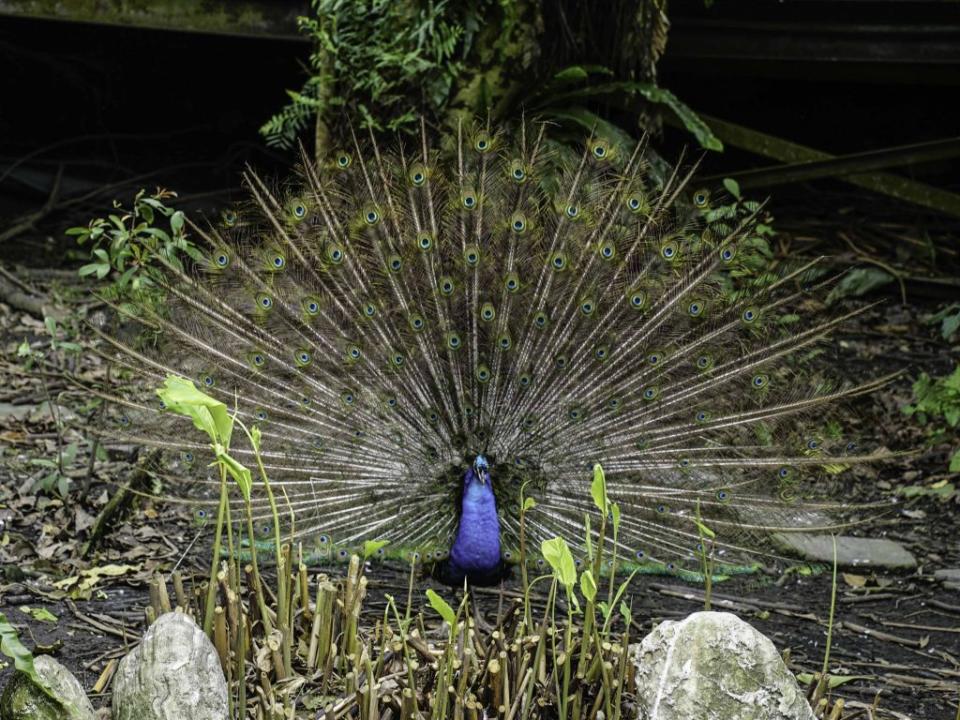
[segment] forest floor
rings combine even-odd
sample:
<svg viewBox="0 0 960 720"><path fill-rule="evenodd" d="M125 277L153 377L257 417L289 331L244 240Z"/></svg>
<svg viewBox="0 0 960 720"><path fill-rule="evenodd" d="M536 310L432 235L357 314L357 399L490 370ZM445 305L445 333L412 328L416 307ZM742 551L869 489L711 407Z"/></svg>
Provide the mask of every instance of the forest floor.
<svg viewBox="0 0 960 720"><path fill-rule="evenodd" d="M143 629L149 581L155 571L181 570L202 579L209 571L203 549L210 531L196 528L187 509L143 498L109 529L86 558L83 552L112 491L136 473L136 451L128 446L93 447L87 428L94 405L89 394L56 374L29 373L17 351L24 340L62 370L84 381L103 379L107 366L92 352L98 341L76 321L97 305L73 272L34 265L22 245L16 257L5 260L21 283L65 308L53 348L48 327L38 315L0 303L0 611L19 629L25 645L62 660L89 690L107 666L134 645ZM845 497L858 502L901 497L896 508L856 530L859 535L896 539L915 555L918 567L910 571L843 569L840 576L829 672L854 678L834 688L833 695L848 698L846 718L954 718L960 693L960 592L934 576L939 569L960 572L960 494L948 483L947 446L928 447L926 432L900 410L911 400L911 384L921 369L935 376L950 373L956 360L938 328L925 320L942 305L912 298L904 305L896 292L842 327L830 346L829 355L853 381L902 370L904 374L880 391L858 400L846 410L850 433L891 449L912 451L890 462L844 474ZM769 636L780 651L789 650L789 667L797 673L817 672L822 664L831 596L831 572L760 573L724 581L713 588L713 609L730 609ZM645 576L632 583L635 639L662 620L678 618L703 607L703 587L668 577ZM370 572L368 612L382 617L385 592L406 598L407 576L405 568L374 567ZM479 592L482 611L491 622L518 587L516 579ZM414 585L414 608L424 606L426 587L449 593L425 578ZM0 687L12 669L0 669ZM98 702L109 704L108 692Z"/></svg>

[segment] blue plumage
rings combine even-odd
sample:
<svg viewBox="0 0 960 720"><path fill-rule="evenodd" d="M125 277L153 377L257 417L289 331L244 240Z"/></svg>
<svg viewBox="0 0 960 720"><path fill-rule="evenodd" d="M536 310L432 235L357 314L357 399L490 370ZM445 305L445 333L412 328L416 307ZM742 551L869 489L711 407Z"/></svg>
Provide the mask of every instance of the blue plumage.
<svg viewBox="0 0 960 720"><path fill-rule="evenodd" d="M465 472L461 511L458 530L450 552L447 570L452 581L461 581L464 576L474 582L481 582L499 577L501 564L500 529L495 496L486 459L479 454L472 467Z"/></svg>

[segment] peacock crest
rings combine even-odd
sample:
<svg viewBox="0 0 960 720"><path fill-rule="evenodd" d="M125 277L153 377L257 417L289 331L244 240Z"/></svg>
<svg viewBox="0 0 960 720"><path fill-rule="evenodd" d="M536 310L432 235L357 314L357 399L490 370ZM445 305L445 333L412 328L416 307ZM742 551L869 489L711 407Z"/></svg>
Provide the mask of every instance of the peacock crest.
<svg viewBox="0 0 960 720"><path fill-rule="evenodd" d="M172 374L187 378L261 428L264 465L304 546L334 556L366 540L389 540L387 549L445 559L463 521L471 478L493 491L502 556L516 557L521 492L537 502L525 518L531 545L559 534L580 547L593 465L601 462L622 515L617 552L638 562L680 569L697 558L701 522L716 531L719 562L739 563L744 555L775 555L774 532L835 526L838 503L818 498L817 481L831 469L877 458L828 429L833 407L884 382L853 386L829 381L817 354L843 316L823 318L809 311L818 290L832 283L813 262L770 273L754 248L754 216L712 212L710 192L688 188L689 174L658 171L643 143L624 147L593 134L577 155L550 141L544 125L522 125L515 134L462 124L435 146L424 129L416 143L391 149L355 140L320 163L304 155L294 180L277 188L248 172L249 201L208 226L192 228L206 248L189 271L168 267L162 304L141 304L132 315L145 331L136 341L103 332L125 374L109 392L116 432L169 450L178 463L179 488L200 499L218 483L205 477L209 449L183 419L166 412L151 391ZM267 499L254 496L257 522L270 523Z"/></svg>

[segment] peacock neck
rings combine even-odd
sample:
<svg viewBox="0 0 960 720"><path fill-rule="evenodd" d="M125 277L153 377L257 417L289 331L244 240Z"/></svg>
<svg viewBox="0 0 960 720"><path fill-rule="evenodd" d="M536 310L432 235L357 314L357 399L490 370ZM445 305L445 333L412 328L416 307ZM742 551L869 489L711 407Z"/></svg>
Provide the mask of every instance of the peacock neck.
<svg viewBox="0 0 960 720"><path fill-rule="evenodd" d="M490 476L485 467L479 468L475 465L466 471L464 478L464 488L459 525L456 537L450 551L450 563L453 570L468 577L486 575L494 572L499 568L501 561L499 530L499 521L494 493L491 483Z"/></svg>

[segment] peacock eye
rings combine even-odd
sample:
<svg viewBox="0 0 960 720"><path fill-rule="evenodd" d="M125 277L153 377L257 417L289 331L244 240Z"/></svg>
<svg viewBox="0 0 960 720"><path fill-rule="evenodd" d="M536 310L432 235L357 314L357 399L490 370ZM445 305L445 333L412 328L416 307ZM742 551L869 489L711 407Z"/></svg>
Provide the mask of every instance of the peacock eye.
<svg viewBox="0 0 960 720"><path fill-rule="evenodd" d="M702 311L702 305L698 302L694 302L689 305L688 310L689 314L693 317L696 317L700 315Z"/></svg>
<svg viewBox="0 0 960 720"><path fill-rule="evenodd" d="M481 318L486 321L490 321L494 319L496 313L493 305L489 303L485 303L482 307L481 312Z"/></svg>
<svg viewBox="0 0 960 720"><path fill-rule="evenodd" d="M639 199L635 197L629 197L627 204L630 210L636 211L641 207L641 203Z"/></svg>
<svg viewBox="0 0 960 720"><path fill-rule="evenodd" d="M581 310L582 314L589 316L594 312L595 306L591 300L586 300L581 303Z"/></svg>
<svg viewBox="0 0 960 720"><path fill-rule="evenodd" d="M646 400L652 400L656 398L658 394L657 388L653 387L647 387L643 392L643 398Z"/></svg>
<svg viewBox="0 0 960 720"><path fill-rule="evenodd" d="M404 364L405 360L404 356L399 353L395 353L392 357L392 362L395 367L400 367Z"/></svg>
<svg viewBox="0 0 960 720"><path fill-rule="evenodd" d="M235 225L238 221L238 217L236 212L232 210L225 210L222 215L222 218L226 226L231 227Z"/></svg>
<svg viewBox="0 0 960 720"><path fill-rule="evenodd" d="M492 143L488 135L484 134L480 134L475 140L474 146L477 151L482 153L490 149Z"/></svg>
<svg viewBox="0 0 960 720"><path fill-rule="evenodd" d="M261 409L262 410L258 410L255 414L256 418L261 421L265 421L267 419L267 415L266 411Z"/></svg>
<svg viewBox="0 0 960 720"><path fill-rule="evenodd" d="M709 416L705 411L699 411L696 415L697 422L706 422Z"/></svg>
<svg viewBox="0 0 960 720"><path fill-rule="evenodd" d="M753 387L759 389L765 387L768 383L769 379L767 375L763 374L759 374L753 377L752 382Z"/></svg>
<svg viewBox="0 0 960 720"><path fill-rule="evenodd" d="M525 230L526 226L526 221L522 216L518 216L514 218L512 225L512 229L517 233L521 233Z"/></svg>
<svg viewBox="0 0 960 720"><path fill-rule="evenodd" d="M717 493L717 499L721 501L725 501L730 498L729 497L729 493L725 490L719 490Z"/></svg>
<svg viewBox="0 0 960 720"><path fill-rule="evenodd" d="M285 259L281 256L275 256L273 259L273 264L274 268L278 269L282 269L285 265Z"/></svg>
<svg viewBox="0 0 960 720"><path fill-rule="evenodd" d="M476 265L479 261L479 251L471 249L466 252L465 257L467 264L472 266Z"/></svg>
<svg viewBox="0 0 960 720"><path fill-rule="evenodd" d="M704 190L699 190L694 193L693 201L695 205L700 208L706 207L709 199L709 195L708 191Z"/></svg>
<svg viewBox="0 0 960 720"><path fill-rule="evenodd" d="M600 253L601 257L608 260L614 257L616 253L615 247L610 243L604 243L600 248Z"/></svg>
<svg viewBox="0 0 960 720"><path fill-rule="evenodd" d="M661 255L666 259L671 259L675 257L677 252L677 246L673 243L666 243L661 249Z"/></svg>
<svg viewBox="0 0 960 720"><path fill-rule="evenodd" d="M365 216L365 220L368 224L372 225L378 222L380 218L379 211L372 209L366 212Z"/></svg>
<svg viewBox="0 0 960 720"><path fill-rule="evenodd" d="M189 463L193 462L194 458L193 452L185 451L182 456L185 461Z"/></svg>
<svg viewBox="0 0 960 720"><path fill-rule="evenodd" d="M480 364L477 369L476 374L477 379L482 383L489 381L491 374L489 367L484 364Z"/></svg>
<svg viewBox="0 0 960 720"><path fill-rule="evenodd" d="M741 317L745 323L751 323L755 321L757 317L757 311L752 308L748 308L743 312Z"/></svg>
<svg viewBox="0 0 960 720"><path fill-rule="evenodd" d="M816 438L812 438L807 442L807 447L812 450L819 448L820 442Z"/></svg>
<svg viewBox="0 0 960 720"><path fill-rule="evenodd" d="M514 179L518 181L522 181L525 177L525 171L521 168L518 167L513 170L512 175Z"/></svg>
<svg viewBox="0 0 960 720"><path fill-rule="evenodd" d="M319 311L319 307L318 303L312 301L307 303L307 311L311 314L315 314Z"/></svg>
<svg viewBox="0 0 960 720"><path fill-rule="evenodd" d="M519 377L519 383L521 387L525 387L529 386L532 377L528 374L524 373Z"/></svg>
<svg viewBox="0 0 960 720"><path fill-rule="evenodd" d="M461 348L461 339L459 335L455 333L451 333L448 337L447 341L447 345L450 349L455 350Z"/></svg>
<svg viewBox="0 0 960 720"><path fill-rule="evenodd" d="M721 260L725 262L729 262L734 258L735 254L735 250L733 246L723 248L720 253Z"/></svg>
<svg viewBox="0 0 960 720"><path fill-rule="evenodd" d="M413 183L417 186L422 185L425 180L425 175L421 172L415 172L412 178Z"/></svg>
<svg viewBox="0 0 960 720"><path fill-rule="evenodd" d="M441 282L440 288L442 293L446 295L450 295L454 289L454 283L448 279Z"/></svg>
<svg viewBox="0 0 960 720"><path fill-rule="evenodd" d="M421 250L428 250L433 246L432 237L427 233L421 233L418 237L418 245Z"/></svg>
<svg viewBox="0 0 960 720"><path fill-rule="evenodd" d="M207 387L213 387L215 383L214 378L209 375L205 375L202 380L203 384Z"/></svg>
<svg viewBox="0 0 960 720"><path fill-rule="evenodd" d="M226 267L229 261L228 255L222 253L216 256L216 261L217 265L221 267Z"/></svg>
<svg viewBox="0 0 960 720"><path fill-rule="evenodd" d="M364 314L368 317L372 317L376 314L376 309L374 305L369 303L364 306Z"/></svg>
<svg viewBox="0 0 960 720"><path fill-rule="evenodd" d="M635 292L630 295L630 302L631 306L635 309L641 309L644 307L646 298L645 294L641 292Z"/></svg>
<svg viewBox="0 0 960 720"><path fill-rule="evenodd" d="M570 218L575 218L579 215L580 211L578 206L574 205L568 205L565 211L566 215Z"/></svg>
<svg viewBox="0 0 960 720"><path fill-rule="evenodd" d="M642 550L637 550L635 553L635 557L639 560L643 560L646 556L644 551Z"/></svg>
<svg viewBox="0 0 960 720"><path fill-rule="evenodd" d="M352 161L351 156L345 153L341 153L337 158L337 165L342 169L349 167Z"/></svg>
<svg viewBox="0 0 960 720"><path fill-rule="evenodd" d="M257 366L262 366L265 362L265 357L261 354L258 353L253 355L253 363Z"/></svg>
<svg viewBox="0 0 960 720"><path fill-rule="evenodd" d="M322 545L325 545L329 543L329 536L325 534L321 534L318 538L318 543Z"/></svg>
<svg viewBox="0 0 960 720"><path fill-rule="evenodd" d="M298 218L303 218L306 214L306 210L305 206L301 204L297 204L294 208L294 215Z"/></svg>
<svg viewBox="0 0 960 720"><path fill-rule="evenodd" d="M309 352L305 350L299 350L296 356L296 360L298 364L302 366L309 364L311 360L311 356Z"/></svg>
<svg viewBox="0 0 960 720"><path fill-rule="evenodd" d="M565 269L567 265L567 258L565 254L561 252L556 252L551 261L552 266L555 270L559 271Z"/></svg>
<svg viewBox="0 0 960 720"><path fill-rule="evenodd" d="M465 194L462 198L462 202L463 206L467 209L473 209L476 205L477 201L475 196L472 194Z"/></svg>
<svg viewBox="0 0 960 720"><path fill-rule="evenodd" d="M545 327L547 323L548 319L547 314L543 311L538 311L534 317L534 322L537 327L541 329Z"/></svg>
<svg viewBox="0 0 960 720"><path fill-rule="evenodd" d="M399 271L402 266L402 259L398 256L395 255L390 257L389 262L390 269L395 272Z"/></svg>

